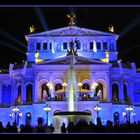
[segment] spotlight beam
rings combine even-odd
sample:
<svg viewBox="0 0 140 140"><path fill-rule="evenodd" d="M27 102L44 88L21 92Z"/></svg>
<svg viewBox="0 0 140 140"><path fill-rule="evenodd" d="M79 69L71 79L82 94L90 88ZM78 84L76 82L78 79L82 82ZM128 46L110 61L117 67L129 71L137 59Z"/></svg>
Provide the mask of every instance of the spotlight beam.
<svg viewBox="0 0 140 140"><path fill-rule="evenodd" d="M138 25L140 24L140 15L136 17L135 18L135 19L128 24L125 29L120 32L120 37L122 37L134 28Z"/></svg>
<svg viewBox="0 0 140 140"><path fill-rule="evenodd" d="M14 46L7 43L3 41L0 41L0 45L1 44L8 47L9 48L14 50L22 54L25 54L25 52L14 47Z"/></svg>
<svg viewBox="0 0 140 140"><path fill-rule="evenodd" d="M47 25L45 21L46 21L44 17L43 13L41 9L37 7L35 7L35 11L40 21L42 26L45 31L48 30Z"/></svg>
<svg viewBox="0 0 140 140"><path fill-rule="evenodd" d="M9 38L11 40L15 42L21 46L25 47L26 49L26 45L13 36L8 33L2 29L0 27L0 34L4 35L4 36Z"/></svg>

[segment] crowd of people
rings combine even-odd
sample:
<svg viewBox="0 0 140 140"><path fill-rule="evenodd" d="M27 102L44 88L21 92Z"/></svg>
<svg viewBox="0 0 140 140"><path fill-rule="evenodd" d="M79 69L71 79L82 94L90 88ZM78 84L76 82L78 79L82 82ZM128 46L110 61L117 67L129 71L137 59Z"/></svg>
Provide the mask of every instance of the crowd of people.
<svg viewBox="0 0 140 140"><path fill-rule="evenodd" d="M63 123L61 127L61 133L65 134L74 133L140 133L140 121L131 123L128 120L126 123L118 124L120 123L113 124L113 122L109 120L107 121L106 125L103 125L102 122L100 118L97 118L97 124L91 123L93 122L88 123L84 120L79 120L76 125L72 122L69 122L67 126L66 125L63 121ZM17 123L13 122L12 126L9 121L5 127L4 127L1 121L0 124L0 133L52 133L50 134L55 133L55 130L52 124L51 124L48 126L43 124L43 120L42 118L38 118L38 124L36 127L32 127L29 123L25 124L26 125L21 124L19 129L18 129L16 124Z"/></svg>

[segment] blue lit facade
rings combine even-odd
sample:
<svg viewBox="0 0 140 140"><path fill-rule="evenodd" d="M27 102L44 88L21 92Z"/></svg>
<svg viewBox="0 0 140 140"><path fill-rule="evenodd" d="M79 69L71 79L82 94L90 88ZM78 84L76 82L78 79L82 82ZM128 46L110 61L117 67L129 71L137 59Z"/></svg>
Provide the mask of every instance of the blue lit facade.
<svg viewBox="0 0 140 140"><path fill-rule="evenodd" d="M53 123L53 116L56 111L68 111L68 103L69 86L68 71L70 67L70 62L73 56L67 55L72 39L73 43L77 38L78 42L77 52L78 56L74 56L76 62L72 65L75 71L75 78L76 88L74 92L74 111L89 111L92 115L92 121L96 123L97 112L93 109L96 104L100 105L101 109L98 114L101 118L104 125L108 119L116 123L121 122L119 123L125 122L129 115L126 110L126 106L130 105L134 108L130 115L131 122L139 120L140 116L140 73L137 71L135 63L124 63L117 58L118 53L116 43L119 36L110 32L104 32L73 26L69 26L64 28L56 29L39 33L33 33L25 36L27 43L27 61L21 64L9 64L9 70L0 70L0 119L5 126L8 121L13 122L14 120L14 114L10 117L9 115L12 111L11 106L15 103L17 103L20 112L22 112L22 116L18 121L19 124L25 124L28 120L33 126L37 125L37 121L38 117L42 117L46 122L46 112L44 111L44 107L47 103L52 109L48 112L48 122L49 124ZM82 83L81 88L77 83ZM64 81L68 85L63 86ZM123 115L125 111L127 115ZM108 58L107 55L107 49L108 51Z"/></svg>

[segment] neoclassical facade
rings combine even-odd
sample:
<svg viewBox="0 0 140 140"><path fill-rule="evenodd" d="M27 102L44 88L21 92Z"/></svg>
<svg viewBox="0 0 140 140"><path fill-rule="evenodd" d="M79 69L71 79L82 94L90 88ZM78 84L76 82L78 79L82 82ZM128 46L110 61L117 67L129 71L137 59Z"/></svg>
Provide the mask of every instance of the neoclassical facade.
<svg viewBox="0 0 140 140"><path fill-rule="evenodd" d="M87 111L91 113L92 121L96 124L97 112L93 109L97 104L102 107L98 113L104 125L108 119L116 123L123 123L129 118L131 122L139 120L140 116L140 74L136 67L135 63L123 63L122 60L118 60L117 44L116 43L119 35L109 32L104 32L73 26L69 26L67 27L61 28L38 33L33 32L25 36L27 43L27 60L19 64L9 64L9 69L7 70L1 69L0 74L0 120L5 126L10 120L11 124L15 119L15 114L18 125L30 122L33 126L37 125L38 116L44 118L44 122L46 122L46 111L44 111L44 107L47 103L52 109L48 112L48 124L53 124L53 117L55 112L64 111L69 111L69 107L70 105L69 100L71 92L74 92L74 111ZM19 110L16 114L12 112L12 106L14 105L18 106ZM71 90L70 84L73 80L73 91ZM128 106L133 108L130 111L126 109ZM21 115L19 117L19 111Z"/></svg>

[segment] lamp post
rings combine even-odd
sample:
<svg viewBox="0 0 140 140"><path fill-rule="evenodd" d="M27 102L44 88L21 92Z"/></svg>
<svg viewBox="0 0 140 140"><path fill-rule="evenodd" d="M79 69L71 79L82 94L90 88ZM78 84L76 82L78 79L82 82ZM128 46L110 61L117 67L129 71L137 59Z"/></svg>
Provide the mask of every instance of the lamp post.
<svg viewBox="0 0 140 140"><path fill-rule="evenodd" d="M132 110L133 110L132 106L128 105L127 107L126 105L126 111L128 112L129 116L129 123L130 121L130 115Z"/></svg>
<svg viewBox="0 0 140 140"><path fill-rule="evenodd" d="M65 95L65 89L67 85L68 84L64 82L62 85L64 88L64 97Z"/></svg>
<svg viewBox="0 0 140 140"><path fill-rule="evenodd" d="M15 117L15 124L16 122L16 115L19 110L19 107L15 106L13 106L12 109L13 113L14 111Z"/></svg>
<svg viewBox="0 0 140 140"><path fill-rule="evenodd" d="M94 106L94 109L97 113L97 119L99 116L99 111L102 109L101 106L99 106L98 104Z"/></svg>
<svg viewBox="0 0 140 140"><path fill-rule="evenodd" d="M80 92L80 96L81 94L81 88L83 84L80 82L76 85L78 85Z"/></svg>
<svg viewBox="0 0 140 140"><path fill-rule="evenodd" d="M124 123L126 116L126 112L124 112L122 113L123 117L123 123Z"/></svg>
<svg viewBox="0 0 140 140"><path fill-rule="evenodd" d="M133 112L133 120L135 123L135 118L136 114L137 113Z"/></svg>
<svg viewBox="0 0 140 140"><path fill-rule="evenodd" d="M50 105L49 107L48 105L48 103L45 107L44 105L44 111L46 111L46 123L48 127L48 113L51 109Z"/></svg>

